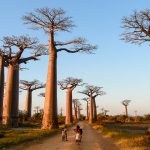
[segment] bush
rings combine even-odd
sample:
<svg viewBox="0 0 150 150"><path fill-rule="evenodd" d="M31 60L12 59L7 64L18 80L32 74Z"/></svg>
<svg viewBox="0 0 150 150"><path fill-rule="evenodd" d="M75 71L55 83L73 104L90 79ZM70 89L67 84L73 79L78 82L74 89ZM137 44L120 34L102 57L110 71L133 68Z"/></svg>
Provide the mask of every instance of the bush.
<svg viewBox="0 0 150 150"><path fill-rule="evenodd" d="M65 116L59 115L58 118L58 124L65 124Z"/></svg>

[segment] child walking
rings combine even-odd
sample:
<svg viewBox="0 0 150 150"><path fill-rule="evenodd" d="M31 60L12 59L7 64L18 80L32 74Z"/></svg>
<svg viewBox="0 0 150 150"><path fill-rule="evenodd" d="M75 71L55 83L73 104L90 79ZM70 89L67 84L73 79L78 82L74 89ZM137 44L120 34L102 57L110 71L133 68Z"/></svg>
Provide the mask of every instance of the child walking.
<svg viewBox="0 0 150 150"><path fill-rule="evenodd" d="M65 140L66 136L65 131L63 127L62 132L62 141L65 141L66 139Z"/></svg>
<svg viewBox="0 0 150 150"><path fill-rule="evenodd" d="M81 138L80 132L78 130L75 135L75 139L77 144L79 145Z"/></svg>

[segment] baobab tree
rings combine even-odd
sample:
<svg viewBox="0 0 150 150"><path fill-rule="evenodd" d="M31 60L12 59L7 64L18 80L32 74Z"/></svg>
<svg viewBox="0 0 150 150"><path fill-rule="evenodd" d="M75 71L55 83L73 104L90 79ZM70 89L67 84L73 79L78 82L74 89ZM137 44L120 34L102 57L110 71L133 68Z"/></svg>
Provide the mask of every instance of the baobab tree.
<svg viewBox="0 0 150 150"><path fill-rule="evenodd" d="M82 99L80 99L86 102L86 120L89 120L89 98L87 97Z"/></svg>
<svg viewBox="0 0 150 150"><path fill-rule="evenodd" d="M141 11L137 12L139 11L134 11L132 15L128 17L123 17L122 20L122 26L125 30L125 32L120 36L122 36L122 40L126 40L124 41L137 44L142 44L148 42L150 42L150 10L148 9Z"/></svg>
<svg viewBox="0 0 150 150"><path fill-rule="evenodd" d="M93 123L94 120L95 122L97 117L96 114L97 116L96 111L96 107L95 98L100 95L104 95L104 91L101 91L101 90L103 87L94 86L88 85L86 86L84 91L78 93L81 93L89 97L90 97L90 112L89 123Z"/></svg>
<svg viewBox="0 0 150 150"><path fill-rule="evenodd" d="M30 38L29 36L25 36L24 35L20 36L7 36L3 37L2 41L4 50L6 51L8 56L7 63L7 68L8 70L6 84L6 89L4 101L3 106L3 125L13 127L17 127L18 125L18 111L19 93L19 72L20 64L25 63L26 63L31 60L37 60L37 57L42 55L44 51L41 51L45 49L43 48L42 48L37 40L38 39ZM22 57L23 54L25 50L30 50L31 52L30 56Z"/></svg>
<svg viewBox="0 0 150 150"><path fill-rule="evenodd" d="M80 111L82 110L81 107L81 103L79 101L77 104L77 119L80 120L80 115L81 115Z"/></svg>
<svg viewBox="0 0 150 150"><path fill-rule="evenodd" d="M27 115L30 119L31 115L32 101L32 92L38 89L45 88L45 84L41 83L37 80L29 81L24 80L20 80L20 83L24 86L20 86L21 89L23 90L27 90L26 101L26 105L25 110L27 114Z"/></svg>
<svg viewBox="0 0 150 150"><path fill-rule="evenodd" d="M72 115L72 93L74 89L78 86L79 86L83 85L82 80L83 79L72 78L74 77L69 77L61 81L58 81L58 85L59 85L61 90L67 90L66 95L66 119L65 123L67 124L71 124L73 122Z"/></svg>
<svg viewBox="0 0 150 150"><path fill-rule="evenodd" d="M37 9L33 12L23 17L24 23L27 24L31 24L34 30L35 29L43 29L45 33L49 36L49 41L47 45L49 49L49 56L48 69L46 85L45 101L44 106L44 114L42 124L42 128L45 129L49 129L58 128L57 109L57 53L60 52L64 51L70 53L84 52L89 53L90 53L97 48L96 47L86 43L86 40L82 38L78 38L68 41L65 42L61 41L57 41L55 35L59 32L63 31L64 32L69 32L74 26L73 22L71 18L71 17L66 16L65 11L62 9L58 9L40 8L42 9Z"/></svg>
<svg viewBox="0 0 150 150"><path fill-rule="evenodd" d="M127 108L129 104L131 101L132 100L124 100L120 103L123 103L121 104L125 106L125 112L127 118L128 116L128 108Z"/></svg>
<svg viewBox="0 0 150 150"><path fill-rule="evenodd" d="M77 108L79 101L78 99L72 99L74 112L74 119L76 123L77 121Z"/></svg>
<svg viewBox="0 0 150 150"><path fill-rule="evenodd" d="M35 112L38 113L39 113L40 109L40 107L38 106L35 107Z"/></svg>
<svg viewBox="0 0 150 150"><path fill-rule="evenodd" d="M109 111L110 110L104 110L104 115L106 116Z"/></svg>
<svg viewBox="0 0 150 150"><path fill-rule="evenodd" d="M60 116L63 116L63 108L61 106L60 111Z"/></svg>
<svg viewBox="0 0 150 150"><path fill-rule="evenodd" d="M6 56L3 50L0 49L0 122L2 118L3 104L4 90L4 69Z"/></svg>

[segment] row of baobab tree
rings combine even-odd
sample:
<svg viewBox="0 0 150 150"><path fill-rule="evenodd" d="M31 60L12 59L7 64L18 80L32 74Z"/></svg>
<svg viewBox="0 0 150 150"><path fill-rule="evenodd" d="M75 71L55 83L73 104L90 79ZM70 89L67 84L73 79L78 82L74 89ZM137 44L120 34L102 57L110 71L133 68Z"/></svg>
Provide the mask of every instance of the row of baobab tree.
<svg viewBox="0 0 150 150"><path fill-rule="evenodd" d="M75 53L79 52L92 53L92 51L96 49L96 46L93 46L87 43L85 39L80 37L73 39L69 41L62 41L56 40L56 33L63 31L64 32L69 32L74 26L73 22L71 17L66 16L64 9L58 9L40 8L42 9L37 9L33 12L23 16L23 20L25 24L29 24L32 25L33 29L43 29L44 33L48 36L48 44L39 44L38 40L32 38L28 36L9 36L3 37L2 42L2 47L0 51L0 93L1 110L0 110L2 118L2 123L6 126L13 127L17 126L18 113L19 93L19 72L22 63L26 63L30 60L38 60L38 57L42 55L49 55L48 68L47 78L46 83L46 88L44 106L44 111L42 125L42 129L49 129L58 128L57 111L57 53L64 51L70 53ZM3 96L4 90L4 67L7 67L7 75L5 92L5 96ZM29 57L23 57L23 53L27 51L25 50L30 50L31 53ZM30 98L31 91L29 95Z"/></svg>
<svg viewBox="0 0 150 150"><path fill-rule="evenodd" d="M45 46L47 50L48 48L47 54L49 55L48 68L44 106L44 114L42 124L42 129L52 129L58 127L57 112L57 53L64 51L70 53L84 52L89 53L96 49L96 46L89 45L84 38L76 38L72 40L68 41L62 41L56 40L56 33L63 31L64 32L69 32L74 26L73 22L71 17L65 15L65 11L61 9L57 9L41 8L42 9L37 9L23 17L24 23L32 25L32 29L42 29L47 36L48 34L48 43L44 44L38 45L38 41L29 37L25 36L7 36L2 39L3 45L0 51L0 112L2 117L2 105L3 107L3 123L7 126L15 126L17 118L18 109L19 81L19 70L21 69L20 65L23 63L26 63L30 60L37 60L37 58L45 53ZM141 44L150 41L150 10L147 10L138 12L135 10L134 14L129 17L124 17L122 21L123 27L127 30L122 35L122 39L128 42ZM93 95L93 92L86 90L81 92L89 97L91 105L94 105L94 100L97 95ZM8 70L6 82L5 97L3 102L4 84L4 65ZM23 58L21 54L29 48L33 53L29 57ZM90 121L91 123L93 119L93 115L90 113ZM90 111L93 112L93 107L90 107Z"/></svg>

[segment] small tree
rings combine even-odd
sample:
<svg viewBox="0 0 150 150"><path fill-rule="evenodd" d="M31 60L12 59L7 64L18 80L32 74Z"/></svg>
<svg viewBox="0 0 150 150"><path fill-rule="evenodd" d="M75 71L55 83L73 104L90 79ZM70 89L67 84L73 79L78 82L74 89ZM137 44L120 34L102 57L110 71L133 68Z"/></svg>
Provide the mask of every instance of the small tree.
<svg viewBox="0 0 150 150"><path fill-rule="evenodd" d="M122 40L124 40L131 43L140 44L148 42L150 42L150 10L148 9L141 11L137 12L139 11L134 11L132 15L128 17L123 17L122 20L122 25L124 26L122 26L125 30L125 32L120 36L122 36Z"/></svg>
<svg viewBox="0 0 150 150"><path fill-rule="evenodd" d="M25 24L29 24L33 25L33 29L43 29L43 30L49 37L49 41L47 45L49 48L49 58L48 71L46 85L46 90L44 108L44 114L43 118L42 127L43 129L47 129L58 128L57 109L57 53L60 52L64 51L70 53L85 52L89 53L95 49L96 49L96 47L86 43L85 39L81 38L77 38L69 41L64 42L56 40L56 36L55 35L59 32L63 31L68 32L74 27L73 21L72 21L71 17L66 16L65 11L62 9L56 9L42 8L40 9L36 9L33 13L29 13L29 14L23 17Z"/></svg>
<svg viewBox="0 0 150 150"><path fill-rule="evenodd" d="M66 80L58 81L58 85L59 85L61 90L67 90L66 95L66 124L68 124L72 123L73 119L72 118L72 93L74 89L78 86L84 85L82 84L82 80L80 79L69 77L68 78L64 79Z"/></svg>
<svg viewBox="0 0 150 150"><path fill-rule="evenodd" d="M128 116L128 108L127 108L129 104L131 101L132 100L124 100L120 103L123 103L121 104L125 106L125 112L127 118Z"/></svg>
<svg viewBox="0 0 150 150"><path fill-rule="evenodd" d="M110 111L108 110L104 110L104 115L107 116L107 113Z"/></svg>
<svg viewBox="0 0 150 150"><path fill-rule="evenodd" d="M20 83L24 86L20 86L21 89L26 90L27 90L26 103L26 108L25 109L27 113L29 118L31 117L31 113L32 103L32 92L38 89L45 88L45 84L41 83L37 80L31 81L31 82L24 80L20 80Z"/></svg>

